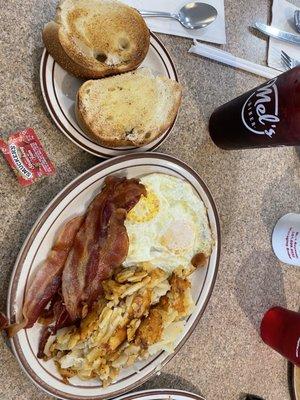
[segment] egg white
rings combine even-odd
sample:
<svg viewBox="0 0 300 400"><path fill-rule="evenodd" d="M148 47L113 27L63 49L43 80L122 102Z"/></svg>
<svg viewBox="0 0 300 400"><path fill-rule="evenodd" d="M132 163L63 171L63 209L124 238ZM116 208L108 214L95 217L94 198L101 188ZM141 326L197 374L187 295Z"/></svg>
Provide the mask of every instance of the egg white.
<svg viewBox="0 0 300 400"><path fill-rule="evenodd" d="M129 251L123 266L130 266L141 263L148 263L154 267L158 267L170 273L178 267L183 268L190 267L193 256L200 252L209 257L213 242L205 205L189 183L179 178L164 174L154 173L140 178L141 183L145 185L147 192L147 197L141 199L128 215L125 224L129 238Z"/></svg>

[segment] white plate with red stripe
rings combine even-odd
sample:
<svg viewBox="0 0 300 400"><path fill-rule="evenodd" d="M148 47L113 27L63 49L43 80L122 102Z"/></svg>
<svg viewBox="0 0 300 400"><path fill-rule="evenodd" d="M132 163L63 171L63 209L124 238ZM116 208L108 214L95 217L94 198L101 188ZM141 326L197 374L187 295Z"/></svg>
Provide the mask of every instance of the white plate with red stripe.
<svg viewBox="0 0 300 400"><path fill-rule="evenodd" d="M203 397L189 392L179 390L169 389L154 389L152 390L142 391L128 394L115 400L205 400Z"/></svg>
<svg viewBox="0 0 300 400"><path fill-rule="evenodd" d="M53 121L59 130L78 146L84 150L98 157L107 158L113 157L134 152L154 151L165 141L171 132L176 120L170 128L159 137L152 142L142 147L122 147L112 148L101 145L97 143L84 133L78 124L75 115L75 105L76 93L84 81L76 78L60 67L45 49L42 56L40 67L40 81L42 93L46 106ZM148 67L156 75L164 76L174 80L178 81L177 73L173 62L163 43L151 32L149 52L140 67Z"/></svg>
<svg viewBox="0 0 300 400"><path fill-rule="evenodd" d="M215 244L207 266L194 272L191 277L193 299L196 305L191 315L186 321L184 330L177 341L174 354L170 354L164 351L146 360L137 363L132 367L125 368L116 380L110 386L103 388L97 380L82 381L75 377L70 380L70 385L64 382L58 372L52 360L46 362L36 357L40 334L41 325L36 324L33 328L21 331L11 339L12 348L22 368L34 383L49 394L55 397L70 400L91 400L113 398L125 394L155 375L179 350L191 334L201 317L212 292L217 273L220 251L220 226L217 210L209 190L196 172L180 161L168 155L155 153L130 154L112 159L97 165L84 173L77 178L58 194L41 215L30 232L18 256L13 272L9 290L7 314L11 322L20 319L24 295L28 283L47 255L52 246L56 234L66 221L77 215L84 213L90 201L101 190L101 186L106 176L113 174L129 177L139 177L149 173L158 172L176 176L189 182L205 204Z"/></svg>

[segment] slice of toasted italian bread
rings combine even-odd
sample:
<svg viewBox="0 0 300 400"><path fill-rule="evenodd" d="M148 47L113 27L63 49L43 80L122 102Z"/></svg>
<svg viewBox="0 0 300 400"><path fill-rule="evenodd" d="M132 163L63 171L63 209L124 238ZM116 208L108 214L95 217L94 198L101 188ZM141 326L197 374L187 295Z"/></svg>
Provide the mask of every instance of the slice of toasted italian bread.
<svg viewBox="0 0 300 400"><path fill-rule="evenodd" d="M55 20L45 26L43 32L43 39L45 46L54 59L66 70L78 77L85 78L99 78L136 69L144 59L148 51L150 42L150 34L144 20L138 11L116 0L61 0L58 6Z"/></svg>
<svg viewBox="0 0 300 400"><path fill-rule="evenodd" d="M89 136L101 144L112 147L125 146L141 146L153 141L168 129L175 120L181 100L181 85L177 82L164 77L154 77L149 69L142 68L135 71L104 79L85 82L80 88L77 95L76 114L78 122Z"/></svg>

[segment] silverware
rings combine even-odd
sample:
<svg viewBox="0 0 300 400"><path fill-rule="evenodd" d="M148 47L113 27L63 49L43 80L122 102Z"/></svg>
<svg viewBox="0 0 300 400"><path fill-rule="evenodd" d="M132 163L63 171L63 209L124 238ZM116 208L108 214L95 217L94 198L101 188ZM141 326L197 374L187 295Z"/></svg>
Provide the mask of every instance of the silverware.
<svg viewBox="0 0 300 400"><path fill-rule="evenodd" d="M291 57L285 52L282 49L281 54L281 59L284 66L288 68L286 69L291 69L299 65L300 65L300 62L297 60Z"/></svg>
<svg viewBox="0 0 300 400"><path fill-rule="evenodd" d="M174 13L153 11L140 10L141 15L144 17L155 17L172 18L178 20L185 28L190 29L196 29L203 28L215 21L218 14L217 10L212 6L208 4L204 3L196 2L192 2L185 5L180 9L178 13Z"/></svg>
<svg viewBox="0 0 300 400"><path fill-rule="evenodd" d="M296 10L294 13L294 23L296 28L299 33L300 33L300 10Z"/></svg>
<svg viewBox="0 0 300 400"><path fill-rule="evenodd" d="M255 23L254 28L258 29L261 32L268 36L274 37L274 38L288 42L300 45L300 35L295 34L287 32L285 32L274 27L270 26L260 23Z"/></svg>

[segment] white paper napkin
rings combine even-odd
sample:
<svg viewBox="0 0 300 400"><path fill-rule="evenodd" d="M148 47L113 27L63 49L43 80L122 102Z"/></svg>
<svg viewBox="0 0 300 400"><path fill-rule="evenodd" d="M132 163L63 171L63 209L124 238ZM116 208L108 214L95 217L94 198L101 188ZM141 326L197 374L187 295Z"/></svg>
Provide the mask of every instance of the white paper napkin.
<svg viewBox="0 0 300 400"><path fill-rule="evenodd" d="M298 33L293 27L294 15L294 11L299 8L285 0L274 0L272 10L272 26L279 28L279 29L293 33ZM269 66L284 72L285 68L281 61L281 50L285 51L288 55L297 59L300 60L300 45L292 44L272 38L269 39L268 62Z"/></svg>
<svg viewBox="0 0 300 400"><path fill-rule="evenodd" d="M155 32L163 33L185 37L201 40L214 43L222 44L226 43L225 23L224 0L205 0L205 2L215 7L218 12L218 18L210 25L208 27L197 30L190 30L183 27L178 21L170 19L154 17L149 17L145 18L149 29ZM189 1L187 0L122 0L123 2L140 10L142 10L176 12L185 4Z"/></svg>

